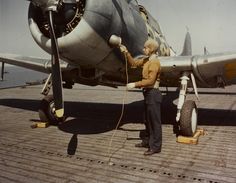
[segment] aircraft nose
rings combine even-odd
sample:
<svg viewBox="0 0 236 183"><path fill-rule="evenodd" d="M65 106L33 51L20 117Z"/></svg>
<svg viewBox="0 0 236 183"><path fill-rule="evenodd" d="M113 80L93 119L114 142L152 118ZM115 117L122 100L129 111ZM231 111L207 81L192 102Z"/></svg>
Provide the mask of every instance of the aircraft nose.
<svg viewBox="0 0 236 183"><path fill-rule="evenodd" d="M29 9L29 19L31 19L30 25L34 20L36 22L40 30L45 36L49 38L50 37L50 33L48 28L49 26L47 17L49 11L54 11L54 22L56 34L59 37L66 34L70 33L76 26L79 22L83 14L84 10L84 6L83 2L78 1L78 4L76 0L32 0Z"/></svg>

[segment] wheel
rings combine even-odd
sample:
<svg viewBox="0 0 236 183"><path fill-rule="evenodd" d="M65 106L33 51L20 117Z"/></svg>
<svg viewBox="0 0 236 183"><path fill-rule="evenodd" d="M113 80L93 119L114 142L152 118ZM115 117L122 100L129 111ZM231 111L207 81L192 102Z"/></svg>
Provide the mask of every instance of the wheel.
<svg viewBox="0 0 236 183"><path fill-rule="evenodd" d="M181 111L180 122L180 131L181 135L186 136L193 136L197 129L197 109L196 105L194 101L188 100L190 101L185 101L184 105L183 106Z"/></svg>
<svg viewBox="0 0 236 183"><path fill-rule="evenodd" d="M39 116L40 120L44 122L48 122L53 125L58 125L58 123L63 121L64 119L64 117L60 118L56 117L55 114L55 108L54 99L52 95L47 95L49 96L44 97L40 104L39 112Z"/></svg>

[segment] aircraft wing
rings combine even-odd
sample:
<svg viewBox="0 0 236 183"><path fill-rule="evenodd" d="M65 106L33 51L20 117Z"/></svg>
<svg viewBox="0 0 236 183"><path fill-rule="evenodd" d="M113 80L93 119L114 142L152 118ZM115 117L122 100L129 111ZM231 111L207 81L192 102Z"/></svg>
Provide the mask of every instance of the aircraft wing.
<svg viewBox="0 0 236 183"><path fill-rule="evenodd" d="M44 73L50 73L51 67L51 60L49 59L38 58L36 57L22 56L14 54L1 54L0 52L0 62L6 63L12 65L18 66L30 69L36 71ZM62 70L66 70L68 68L68 64L63 62L61 65L60 64Z"/></svg>
<svg viewBox="0 0 236 183"><path fill-rule="evenodd" d="M222 53L202 55L186 56L159 57L161 64L162 68L161 81L161 85L171 87L179 86L179 82L183 72L193 73L197 81L198 87L216 87L222 85L236 84L236 52L229 52L227 53ZM5 63L22 67L41 72L46 73L50 73L51 69L51 62L49 59L45 59L33 57L28 57L12 54L0 54L0 61ZM65 62L61 62L60 66L63 71L67 70L71 70L72 66Z"/></svg>
<svg viewBox="0 0 236 183"><path fill-rule="evenodd" d="M221 85L236 84L236 52L230 52L226 53L222 53L202 55L188 56L161 57L159 58L161 63L162 69L162 83L167 86L179 85L179 80L183 72L189 72L193 73L198 82L199 86L204 87L215 87Z"/></svg>

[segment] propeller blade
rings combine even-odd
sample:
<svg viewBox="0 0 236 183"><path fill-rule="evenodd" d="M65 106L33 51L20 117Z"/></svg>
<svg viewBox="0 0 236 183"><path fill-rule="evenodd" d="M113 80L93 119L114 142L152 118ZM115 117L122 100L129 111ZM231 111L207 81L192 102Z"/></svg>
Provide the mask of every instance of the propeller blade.
<svg viewBox="0 0 236 183"><path fill-rule="evenodd" d="M56 116L60 118L63 117L64 113L64 106L62 88L62 78L60 65L59 60L59 52L57 39L55 34L53 20L53 16L54 12L53 11L49 11L48 13L50 33L51 41L52 59L51 57L52 71L52 86L54 99L55 105L55 109Z"/></svg>

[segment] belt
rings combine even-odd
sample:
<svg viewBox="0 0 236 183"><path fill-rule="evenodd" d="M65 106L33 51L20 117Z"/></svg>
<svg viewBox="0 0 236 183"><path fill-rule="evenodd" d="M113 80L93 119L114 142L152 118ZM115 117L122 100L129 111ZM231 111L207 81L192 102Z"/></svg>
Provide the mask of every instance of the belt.
<svg viewBox="0 0 236 183"><path fill-rule="evenodd" d="M143 91L147 91L153 89L158 89L160 84L159 80L158 82L157 80L154 85L151 87L149 87L143 88Z"/></svg>
<svg viewBox="0 0 236 183"><path fill-rule="evenodd" d="M154 85L149 87L144 87L147 88L153 88L158 89L160 84L159 80L158 82L157 80Z"/></svg>

